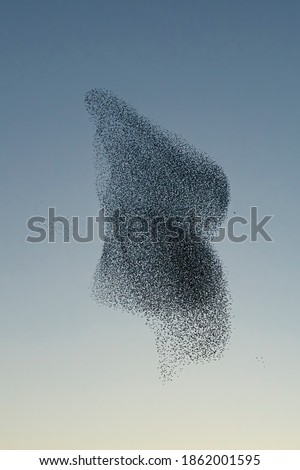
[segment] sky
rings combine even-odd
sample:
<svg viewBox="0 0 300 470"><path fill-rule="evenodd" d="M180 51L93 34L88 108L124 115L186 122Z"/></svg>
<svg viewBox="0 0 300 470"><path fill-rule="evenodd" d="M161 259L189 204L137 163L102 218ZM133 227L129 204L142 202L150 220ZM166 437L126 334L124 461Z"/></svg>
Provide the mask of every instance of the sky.
<svg viewBox="0 0 300 470"><path fill-rule="evenodd" d="M19 1L1 2L0 33L0 118L1 130L0 151L1 231L0 268L1 289L0 308L0 449L299 449L300 346L298 236L300 229L299 213L300 31L300 3L295 0L226 0L155 0ZM249 216L250 206L258 206L259 215L274 215L267 228L274 242L265 241L234 243L226 240L216 246L227 270L232 300L233 330L230 343L222 361L188 366L179 377L164 385L159 378L157 355L153 336L141 318L99 306L92 298L90 288L94 271L101 252L100 242L63 244L59 235L56 243L26 243L27 219L35 214L47 217L47 207L55 207L59 215L84 217L98 212L92 145L94 130L84 106L84 94L92 88L108 88L130 103L141 113L168 129L181 135L220 164L230 180L231 196L229 215Z"/></svg>

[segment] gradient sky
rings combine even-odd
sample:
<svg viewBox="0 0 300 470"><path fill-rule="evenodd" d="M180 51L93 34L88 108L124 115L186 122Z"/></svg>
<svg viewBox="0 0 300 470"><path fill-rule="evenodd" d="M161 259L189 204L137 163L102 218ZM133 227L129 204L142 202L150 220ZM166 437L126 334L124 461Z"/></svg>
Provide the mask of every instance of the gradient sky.
<svg viewBox="0 0 300 470"><path fill-rule="evenodd" d="M300 94L300 5L299 1L255 0L157 0L37 1L1 1L0 31L1 65L0 83L1 95L0 185L1 195L0 402L0 449L195 449L216 448L299 449L300 395L299 246ZM258 206L260 215L275 215L268 227L275 243L219 243L218 249L228 271L233 303L234 327L231 344L222 362L187 367L178 379L163 386L159 378L154 339L142 320L122 313L101 308L91 298L89 288L101 248L97 241L90 244L27 244L26 220L33 215L47 216L47 206L55 206L61 215L95 215L98 209L92 161L92 141L94 132L83 103L85 92L96 87L109 88L166 128L179 133L222 165L230 180L232 196L229 213L248 217L250 206ZM265 367L255 357L262 355Z"/></svg>

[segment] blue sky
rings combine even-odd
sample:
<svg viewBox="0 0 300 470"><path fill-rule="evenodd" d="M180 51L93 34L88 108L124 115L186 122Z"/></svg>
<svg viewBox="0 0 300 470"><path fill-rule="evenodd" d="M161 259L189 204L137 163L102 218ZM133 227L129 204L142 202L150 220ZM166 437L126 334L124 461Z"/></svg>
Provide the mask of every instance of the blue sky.
<svg viewBox="0 0 300 470"><path fill-rule="evenodd" d="M297 1L192 0L182 1L61 1L2 2L0 23L1 65L0 88L1 104L1 248L0 365L2 373L0 445L4 448L294 448L299 444L299 303L298 296L299 272L297 251L299 228L299 145L300 5ZM227 269L233 301L234 328L231 345L222 362L191 366L173 383L163 387L158 378L157 359L153 338L141 319L99 307L90 297L89 286L101 249L100 244L26 244L26 219L33 215L47 216L47 206L55 206L62 215L94 215L98 209L92 161L93 129L83 104L85 92L96 87L109 88L166 128L179 133L222 165L230 180L232 197L229 212L247 217L251 206L258 206L260 215L275 215L268 226L275 243L221 243L218 249ZM255 356L263 356L266 366L262 367Z"/></svg>

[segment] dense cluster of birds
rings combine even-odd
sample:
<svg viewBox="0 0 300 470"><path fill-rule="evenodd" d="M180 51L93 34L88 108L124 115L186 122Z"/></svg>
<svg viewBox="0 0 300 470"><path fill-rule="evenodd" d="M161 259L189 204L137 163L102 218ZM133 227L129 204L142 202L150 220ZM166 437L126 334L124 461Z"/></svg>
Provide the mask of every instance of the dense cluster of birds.
<svg viewBox="0 0 300 470"><path fill-rule="evenodd" d="M185 364L218 359L223 355L229 341L231 329L230 312L230 297L222 263L211 241L211 237L225 218L230 197L228 180L221 167L205 154L199 151L179 136L164 129L139 113L130 105L110 91L95 89L86 94L85 104L96 129L94 144L95 151L96 187L100 205L108 216L117 211L123 217L122 221L142 221L141 234L137 241L128 235L128 228L124 222L118 229L122 237L113 237L115 228L106 223L110 241L105 243L93 278L93 293L99 303L141 315L155 334L162 380L170 380ZM191 235L191 220L196 233ZM159 235L153 238L153 226ZM153 219L160 222L153 225ZM200 219L206 223L198 223ZM169 225L163 222L169 220Z"/></svg>

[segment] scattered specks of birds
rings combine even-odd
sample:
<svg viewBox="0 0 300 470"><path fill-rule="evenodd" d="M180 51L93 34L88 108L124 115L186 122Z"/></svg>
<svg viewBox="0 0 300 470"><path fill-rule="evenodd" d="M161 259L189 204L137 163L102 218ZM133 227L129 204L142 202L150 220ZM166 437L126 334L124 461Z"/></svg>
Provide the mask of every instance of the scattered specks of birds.
<svg viewBox="0 0 300 470"><path fill-rule="evenodd" d="M263 356L256 356L256 359L261 366L265 368L266 366Z"/></svg>
<svg viewBox="0 0 300 470"><path fill-rule="evenodd" d="M186 236L175 242L168 237L168 230L165 226L162 230L163 235L154 241L147 235L138 244L126 237L121 240L113 239L105 244L93 278L93 295L99 303L142 316L155 335L162 381L171 380L186 364L220 359L228 345L231 331L230 298L228 287L222 264L206 233L200 231L196 241ZM212 233L225 219L229 202L229 184L223 169L209 157L195 148L177 135L163 129L137 112L134 108L110 91L94 89L86 94L85 104L96 129L94 143L95 153L94 160L96 171L96 188L101 208L110 216L116 209L128 220L134 217L141 217L148 221L160 216L165 220L171 217L185 217L192 208L204 219L213 215L214 222L209 229Z"/></svg>

